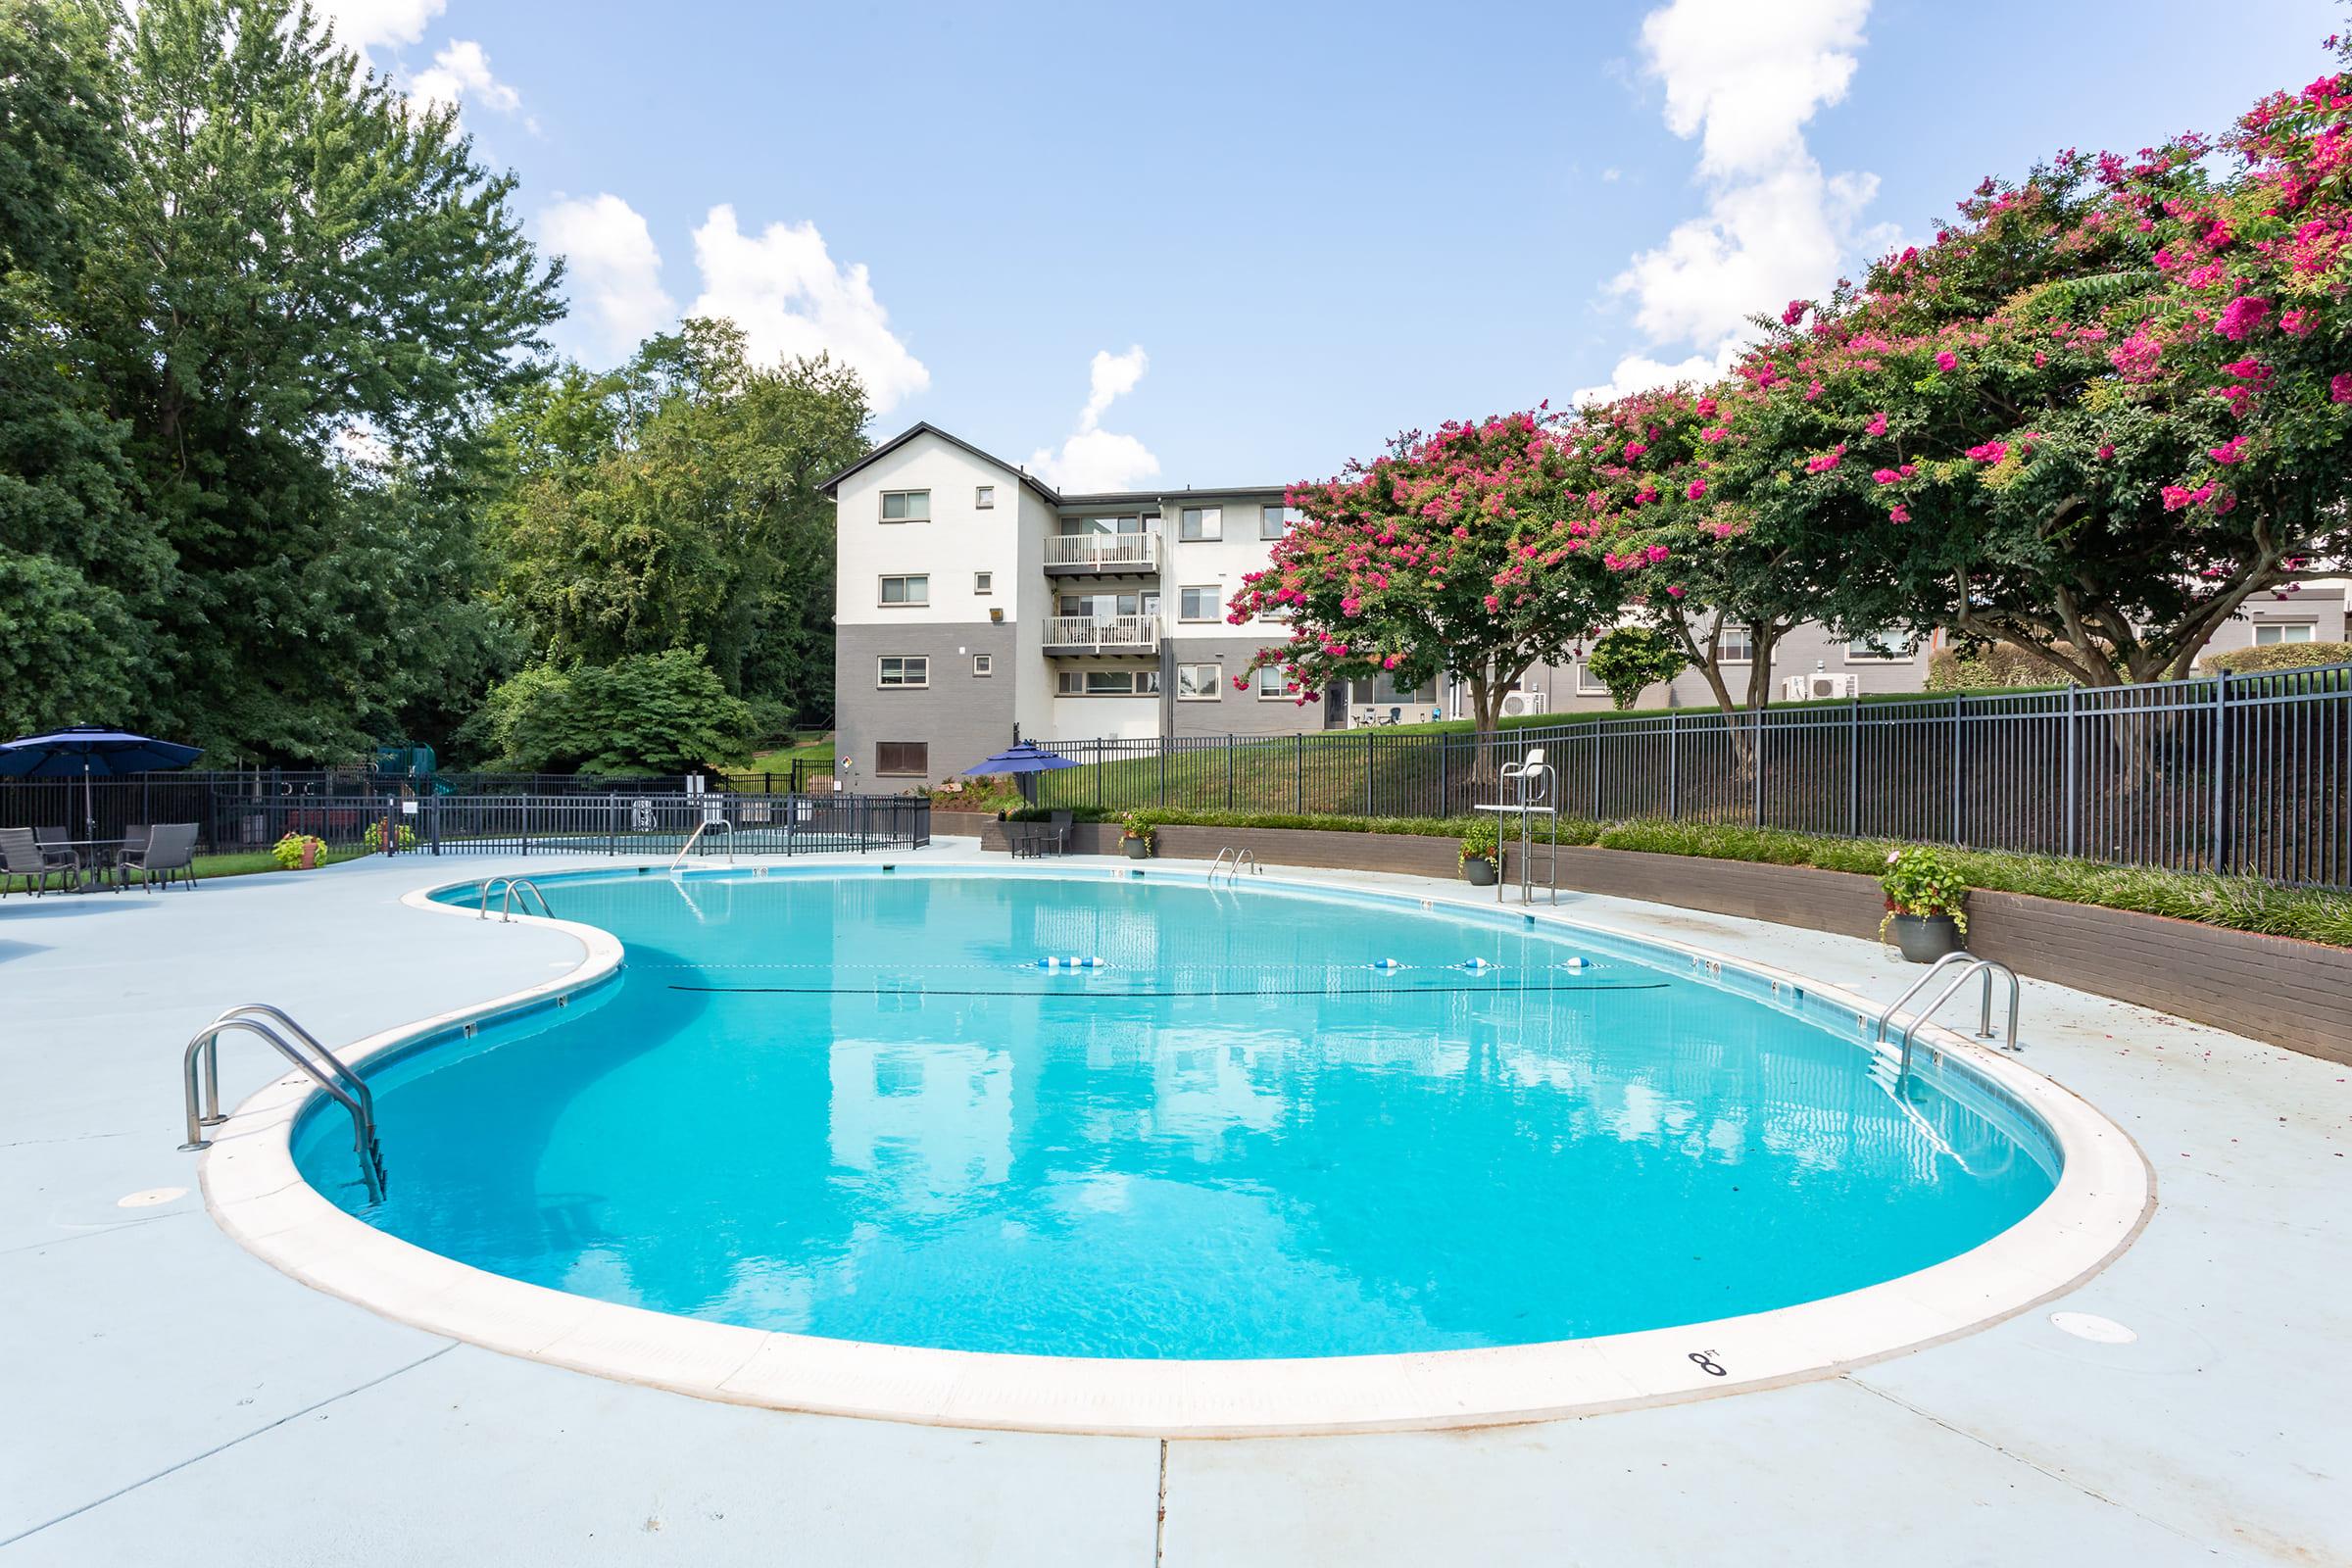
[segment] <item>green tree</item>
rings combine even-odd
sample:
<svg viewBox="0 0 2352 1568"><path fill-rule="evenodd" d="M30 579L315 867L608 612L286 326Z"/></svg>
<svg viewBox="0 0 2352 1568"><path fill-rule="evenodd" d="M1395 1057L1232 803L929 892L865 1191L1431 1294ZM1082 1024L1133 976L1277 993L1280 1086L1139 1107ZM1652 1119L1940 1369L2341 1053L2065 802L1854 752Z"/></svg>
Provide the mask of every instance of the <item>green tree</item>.
<svg viewBox="0 0 2352 1568"><path fill-rule="evenodd" d="M1650 626L1629 625L1615 628L1598 639L1588 656L1588 668L1609 691L1615 709L1629 710L1646 687L1671 680L1691 662L1681 641Z"/></svg>
<svg viewBox="0 0 2352 1568"><path fill-rule="evenodd" d="M740 331L727 321L691 320L678 333L650 339L626 368L602 376L572 367L522 392L502 416L496 438L516 477L488 507L490 539L503 564L499 591L541 658L601 663L637 654L702 646L730 692L785 706L819 721L830 714L834 521L821 483L866 451L867 403L854 372L822 356L764 369L748 364Z"/></svg>
<svg viewBox="0 0 2352 1568"><path fill-rule="evenodd" d="M476 721L473 739L491 751L494 765L536 771L669 774L745 762L752 717L749 705L728 693L697 648L628 656L608 665L582 665L566 670L544 664L529 666L493 689Z"/></svg>

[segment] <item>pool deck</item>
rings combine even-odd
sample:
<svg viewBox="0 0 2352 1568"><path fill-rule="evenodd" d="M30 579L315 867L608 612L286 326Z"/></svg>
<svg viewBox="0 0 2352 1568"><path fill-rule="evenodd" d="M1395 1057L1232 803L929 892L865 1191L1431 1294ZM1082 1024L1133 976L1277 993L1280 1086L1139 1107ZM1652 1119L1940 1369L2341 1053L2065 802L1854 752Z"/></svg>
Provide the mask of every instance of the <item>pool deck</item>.
<svg viewBox="0 0 2352 1568"><path fill-rule="evenodd" d="M331 1044L514 992L576 965L581 946L559 931L432 917L400 905L411 889L500 872L613 863L401 858L173 892L0 901L0 1567L216 1560L239 1564L910 1563L1052 1564L2009 1562L2037 1547L2069 1564L2352 1563L2352 1069L2029 981L2025 1061L2094 1102L2139 1142L2160 1181L2157 1213L2127 1253L2056 1307L2118 1319L2139 1337L2117 1347L2063 1334L2037 1309L1975 1335L1827 1380L1688 1404L1476 1432L1207 1442L1005 1434L770 1412L693 1399L529 1363L402 1326L285 1279L223 1235L205 1212L179 1140L179 1051L220 1006L263 999L286 1006ZM1917 973L1869 943L1619 901L1568 898L1577 916L1784 967L1888 1001ZM257 1044L228 1043L221 1071L230 1102L278 1075ZM1459 890L1411 878L1312 872L1314 879L1399 891ZM981 860L971 841L943 840L923 861ZM180 1198L125 1209L122 1198L172 1187Z"/></svg>

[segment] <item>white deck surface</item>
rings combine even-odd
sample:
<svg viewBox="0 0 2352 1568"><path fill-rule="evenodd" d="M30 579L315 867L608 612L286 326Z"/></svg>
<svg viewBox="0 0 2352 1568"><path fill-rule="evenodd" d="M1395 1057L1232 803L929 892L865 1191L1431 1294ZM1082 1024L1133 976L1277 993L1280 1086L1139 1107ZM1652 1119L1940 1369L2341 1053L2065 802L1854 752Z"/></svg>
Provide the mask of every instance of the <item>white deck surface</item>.
<svg viewBox="0 0 2352 1568"><path fill-rule="evenodd" d="M917 1563L1100 1564L1805 1562L2012 1563L2033 1547L2064 1564L2352 1561L2352 1070L2029 982L2026 1060L2089 1099L2140 1142L2160 1180L2156 1217L2122 1259L2060 1304L2123 1321L2137 1342L2104 1347L2060 1333L2042 1311L1831 1381L1692 1404L1475 1433L1215 1442L1040 1437L783 1414L703 1402L517 1360L399 1326L276 1274L217 1230L194 1192L194 1156L179 1153L178 1053L192 1031L229 1003L279 1002L333 1044L514 991L577 963L579 944L556 932L430 917L398 904L412 887L559 862L404 858L172 893L0 900L0 1566L204 1561L234 1564ZM1759 959L1888 1000L1916 973L1867 943L1609 900L1575 900L1578 915ZM277 1075L257 1042L223 1050L229 1102ZM175 1201L125 1210L119 1199L165 1186L191 1190ZM944 841L925 859L978 858L970 842Z"/></svg>

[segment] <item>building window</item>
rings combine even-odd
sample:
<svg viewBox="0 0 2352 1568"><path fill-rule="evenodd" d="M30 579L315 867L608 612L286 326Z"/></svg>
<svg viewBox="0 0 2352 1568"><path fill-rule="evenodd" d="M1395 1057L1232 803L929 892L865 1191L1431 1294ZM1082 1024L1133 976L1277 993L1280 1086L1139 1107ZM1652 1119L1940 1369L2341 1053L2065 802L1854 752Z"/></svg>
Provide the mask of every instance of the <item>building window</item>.
<svg viewBox="0 0 2352 1568"><path fill-rule="evenodd" d="M881 520L888 522L914 520L929 520L929 492L925 490L884 491L881 498Z"/></svg>
<svg viewBox="0 0 2352 1568"><path fill-rule="evenodd" d="M1576 664L1576 689L1579 696L1612 696L1607 686L1591 672L1589 662L1581 660Z"/></svg>
<svg viewBox="0 0 2352 1568"><path fill-rule="evenodd" d="M993 655L987 654L973 655L973 674L977 677L987 677L993 675Z"/></svg>
<svg viewBox="0 0 2352 1568"><path fill-rule="evenodd" d="M1288 678L1279 666L1260 667L1255 674L1255 694L1259 700L1296 700L1298 694L1296 682Z"/></svg>
<svg viewBox="0 0 2352 1568"><path fill-rule="evenodd" d="M1719 661L1724 663L1752 663L1754 660L1754 644L1749 629L1742 625L1727 624L1720 627L1717 645Z"/></svg>
<svg viewBox="0 0 2352 1568"><path fill-rule="evenodd" d="M1059 600L1059 613L1066 617L1086 617L1100 622L1114 618L1139 615L1156 616L1159 611L1159 595L1155 592L1122 594L1101 593L1082 595L1062 595Z"/></svg>
<svg viewBox="0 0 2352 1568"><path fill-rule="evenodd" d="M910 575L887 575L880 578L879 603L884 606L925 606L928 602L928 574Z"/></svg>
<svg viewBox="0 0 2352 1568"><path fill-rule="evenodd" d="M882 656L878 662L877 685L882 688L927 687L928 683L928 656Z"/></svg>
<svg viewBox="0 0 2352 1568"><path fill-rule="evenodd" d="M2288 644L2306 644L2315 641L2316 628L2313 623L2257 623L2254 629L2254 645L2259 647Z"/></svg>
<svg viewBox="0 0 2352 1568"><path fill-rule="evenodd" d="M1216 541L1221 539L1221 508L1185 508L1180 510L1179 536L1180 541Z"/></svg>
<svg viewBox="0 0 2352 1568"><path fill-rule="evenodd" d="M1215 585L1188 586L1180 589L1180 619L1186 621L1215 621L1222 618L1221 588Z"/></svg>
<svg viewBox="0 0 2352 1568"><path fill-rule="evenodd" d="M1881 633L1850 639L1846 653L1847 662L1904 662L1912 659L1915 649L1914 641L1904 634Z"/></svg>
<svg viewBox="0 0 2352 1568"><path fill-rule="evenodd" d="M1261 540L1271 540L1283 538L1298 521L1298 508L1276 505L1261 506Z"/></svg>
<svg viewBox="0 0 2352 1568"><path fill-rule="evenodd" d="M973 578L973 587L975 594L985 596L993 594L993 571L976 571Z"/></svg>
<svg viewBox="0 0 2352 1568"><path fill-rule="evenodd" d="M975 508L982 510L994 509L994 485L978 485L975 491Z"/></svg>
<svg viewBox="0 0 2352 1568"><path fill-rule="evenodd" d="M927 776L927 742L882 741L875 745L875 773L882 776Z"/></svg>
<svg viewBox="0 0 2352 1568"><path fill-rule="evenodd" d="M1148 531L1146 518L1139 514L1108 516L1064 516L1059 519L1058 528L1061 536L1122 535L1129 536L1142 534Z"/></svg>
<svg viewBox="0 0 2352 1568"><path fill-rule="evenodd" d="M1158 669L1087 669L1057 671L1057 695L1065 697L1121 697L1156 695L1160 688Z"/></svg>
<svg viewBox="0 0 2352 1568"><path fill-rule="evenodd" d="M1222 685L1222 665L1215 663L1184 663L1177 666L1177 698L1184 701L1221 701Z"/></svg>

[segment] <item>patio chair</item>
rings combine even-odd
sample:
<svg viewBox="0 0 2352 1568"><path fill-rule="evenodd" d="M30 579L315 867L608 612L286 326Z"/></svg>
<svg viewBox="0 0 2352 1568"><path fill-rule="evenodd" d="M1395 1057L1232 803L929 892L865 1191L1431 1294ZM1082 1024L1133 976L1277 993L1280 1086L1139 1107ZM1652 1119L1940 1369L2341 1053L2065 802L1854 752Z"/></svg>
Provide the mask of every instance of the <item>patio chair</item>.
<svg viewBox="0 0 2352 1568"><path fill-rule="evenodd" d="M78 869L81 862L79 853L73 847L71 831L64 827L35 827L29 830L32 838L43 856L53 867Z"/></svg>
<svg viewBox="0 0 2352 1568"><path fill-rule="evenodd" d="M121 847L122 852L126 855L135 854L143 851L148 843L151 827L146 824L133 824L125 826L123 842Z"/></svg>
<svg viewBox="0 0 2352 1568"><path fill-rule="evenodd" d="M5 896L13 879L24 878L28 892L37 897L45 891L52 875L60 879L60 891L68 891L77 883L79 876L78 860L69 853L66 862L53 861L49 852L36 840L34 830L23 828L0 828L0 896Z"/></svg>
<svg viewBox="0 0 2352 1568"><path fill-rule="evenodd" d="M1073 825L1074 813L1069 810L1055 810L1050 813L1048 824L1054 854L1067 854Z"/></svg>
<svg viewBox="0 0 2352 1568"><path fill-rule="evenodd" d="M118 880L118 891L130 870L140 871L142 888L151 890L157 876L161 875L167 887L176 874L192 891L196 884L193 862L198 828L194 823L158 824L150 828L144 846L136 852L125 850L120 862L123 878Z"/></svg>

